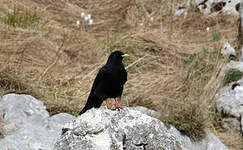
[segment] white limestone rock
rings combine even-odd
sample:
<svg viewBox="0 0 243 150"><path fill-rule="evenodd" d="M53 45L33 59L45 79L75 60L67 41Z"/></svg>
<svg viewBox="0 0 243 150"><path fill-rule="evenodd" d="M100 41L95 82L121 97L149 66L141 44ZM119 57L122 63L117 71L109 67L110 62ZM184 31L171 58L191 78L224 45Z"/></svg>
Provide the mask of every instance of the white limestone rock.
<svg viewBox="0 0 243 150"><path fill-rule="evenodd" d="M119 111L113 111L103 108L98 109L94 109L89 110L85 113L77 118L73 123L66 125L70 128L66 130L66 131L57 142L54 149L57 150L80 150L84 149L91 150L124 150L122 149L131 150L155 149L176 150L220 150L229 150L220 141L216 136L212 134L208 134L202 141L198 142L191 141L189 137L183 135L173 127L169 129L159 120L146 115L138 111L129 108L125 108Z"/></svg>
<svg viewBox="0 0 243 150"><path fill-rule="evenodd" d="M221 54L225 55L229 55L236 56L235 50L229 43L225 43L222 48L221 50Z"/></svg>
<svg viewBox="0 0 243 150"><path fill-rule="evenodd" d="M243 112L243 106L242 108L243 100L243 79L240 80L236 82L241 85L237 86L233 89L232 88L233 83L229 84L229 85L224 87L220 89L218 93L216 94L217 108L218 111L223 113L228 114L237 118L239 118Z"/></svg>
<svg viewBox="0 0 243 150"><path fill-rule="evenodd" d="M217 14L222 13L227 13L235 15L239 15L238 8L240 4L240 0L194 0L197 7L200 11L206 14L215 13Z"/></svg>
<svg viewBox="0 0 243 150"><path fill-rule="evenodd" d="M51 117L50 116L42 102L38 100L33 97L28 95L9 94L4 96L0 101L0 114L3 118L5 133L4 138L0 138L0 150L49 150L53 149L54 144L59 136L61 135L61 131L64 123L69 122L75 119L75 117L71 115L63 113L55 115Z"/></svg>
<svg viewBox="0 0 243 150"><path fill-rule="evenodd" d="M234 118L223 118L222 121L222 127L227 130L236 130L240 131L240 121L239 123L238 119Z"/></svg>
<svg viewBox="0 0 243 150"><path fill-rule="evenodd" d="M0 139L0 150L54 150L108 150L117 150L121 149L132 150L149 149L182 150L228 150L215 135L209 133L201 142L194 142L188 137L183 135L177 130L173 126L169 129L159 120L142 113L143 112L154 114L154 111L148 111L147 109L125 108L119 111L115 111L109 110L104 107L89 110L81 116L77 118L71 115L65 113L61 113L50 117L43 103L31 96L27 95L9 94L0 99L0 114L3 118L5 131L4 137Z"/></svg>

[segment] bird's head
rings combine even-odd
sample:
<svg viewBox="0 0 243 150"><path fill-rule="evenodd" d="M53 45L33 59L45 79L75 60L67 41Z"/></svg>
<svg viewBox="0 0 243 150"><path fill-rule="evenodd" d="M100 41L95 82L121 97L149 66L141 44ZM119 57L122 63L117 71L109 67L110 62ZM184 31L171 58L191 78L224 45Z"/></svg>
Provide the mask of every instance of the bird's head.
<svg viewBox="0 0 243 150"><path fill-rule="evenodd" d="M126 54L122 53L124 52L119 51L115 51L111 53L108 59L107 63L121 63L124 57L128 57L130 55Z"/></svg>

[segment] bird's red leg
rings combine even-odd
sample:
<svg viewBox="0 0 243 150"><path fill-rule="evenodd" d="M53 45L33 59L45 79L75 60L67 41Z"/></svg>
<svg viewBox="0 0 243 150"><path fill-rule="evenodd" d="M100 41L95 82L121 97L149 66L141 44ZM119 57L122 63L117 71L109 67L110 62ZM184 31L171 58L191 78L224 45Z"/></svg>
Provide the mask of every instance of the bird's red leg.
<svg viewBox="0 0 243 150"><path fill-rule="evenodd" d="M111 109L111 107L108 102L106 98L105 103L106 101L106 105L108 109Z"/></svg>
<svg viewBox="0 0 243 150"><path fill-rule="evenodd" d="M115 100L115 107L118 109L122 108L120 107L117 100L116 99L117 98L114 98Z"/></svg>

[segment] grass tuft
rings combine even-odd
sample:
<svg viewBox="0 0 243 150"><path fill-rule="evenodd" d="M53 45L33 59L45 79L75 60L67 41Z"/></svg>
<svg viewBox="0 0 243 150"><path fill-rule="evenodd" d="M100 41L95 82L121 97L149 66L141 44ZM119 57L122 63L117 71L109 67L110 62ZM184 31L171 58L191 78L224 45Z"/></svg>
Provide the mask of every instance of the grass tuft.
<svg viewBox="0 0 243 150"><path fill-rule="evenodd" d="M40 20L40 16L38 15L36 10L25 9L22 11L19 9L15 7L14 8L13 10L10 9L7 13L4 19L5 24L10 25L14 27L18 27L27 28L28 26L32 26L33 24L38 22Z"/></svg>
<svg viewBox="0 0 243 150"><path fill-rule="evenodd" d="M70 83L65 83L58 81L53 81L45 79L45 82L40 82L36 80L37 76L31 76L31 74L21 71L18 67L8 66L0 71L0 91L1 95L3 95L11 93L22 94L26 94L31 95L39 99L42 99L44 102L50 115L58 114L59 113L64 112L76 115L78 114L80 110L80 106L76 103L72 103L73 92L74 91L69 89L67 90L63 90L60 88L64 87L71 86L66 84L72 84ZM58 84L54 82L59 82L60 85L56 88L57 87L53 87L53 84Z"/></svg>
<svg viewBox="0 0 243 150"><path fill-rule="evenodd" d="M37 97L37 98L40 97L38 93L35 91L33 87L31 87L31 83L30 85L27 80L31 77L26 76L28 75L22 72L18 69L15 67L11 67L9 66L0 71L0 87L1 95L8 93L23 93L31 95Z"/></svg>
<svg viewBox="0 0 243 150"><path fill-rule="evenodd" d="M196 141L200 140L204 138L206 134L205 129L207 121L208 122L207 118L206 120L204 114L201 110L200 105L196 104L188 104L184 106L183 106L174 110L173 114L172 114L165 120L163 120L167 126L172 125L176 128L182 133L188 136L195 141Z"/></svg>
<svg viewBox="0 0 243 150"><path fill-rule="evenodd" d="M242 72L236 69L232 69L228 70L225 74L224 81L224 85L228 84L232 82L234 82L242 78L243 74Z"/></svg>
<svg viewBox="0 0 243 150"><path fill-rule="evenodd" d="M213 42L214 41L219 41L221 38L221 34L220 33L216 33L212 35Z"/></svg>

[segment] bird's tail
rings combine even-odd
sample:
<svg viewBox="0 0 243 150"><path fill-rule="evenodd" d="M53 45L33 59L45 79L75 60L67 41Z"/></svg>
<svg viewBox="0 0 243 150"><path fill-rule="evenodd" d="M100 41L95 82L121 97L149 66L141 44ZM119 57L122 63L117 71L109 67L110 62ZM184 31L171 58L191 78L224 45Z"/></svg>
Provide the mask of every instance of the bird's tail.
<svg viewBox="0 0 243 150"><path fill-rule="evenodd" d="M102 102L103 101L101 101L96 97L91 94L90 94L86 103L84 107L79 114L80 115L81 115L87 111L88 110L94 107L97 108L99 108L101 106Z"/></svg>
<svg viewBox="0 0 243 150"><path fill-rule="evenodd" d="M88 110L94 107L92 103L94 100L93 96L89 96L87 101L84 107L79 114L80 115L81 115L87 111Z"/></svg>

